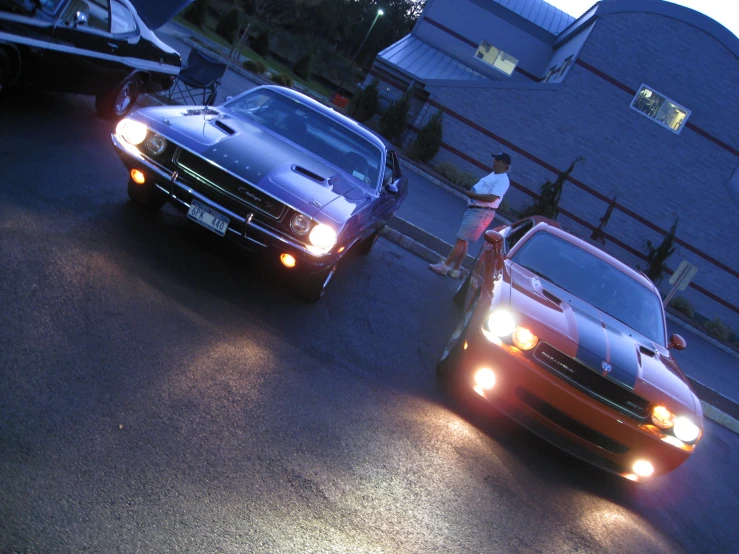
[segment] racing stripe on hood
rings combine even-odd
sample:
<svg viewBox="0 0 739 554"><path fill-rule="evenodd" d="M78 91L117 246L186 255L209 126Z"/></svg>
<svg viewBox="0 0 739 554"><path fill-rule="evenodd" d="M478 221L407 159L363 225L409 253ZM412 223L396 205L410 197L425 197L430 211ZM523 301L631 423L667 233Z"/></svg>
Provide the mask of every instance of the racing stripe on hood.
<svg viewBox="0 0 739 554"><path fill-rule="evenodd" d="M594 371L633 390L636 382L638 367L632 340L624 340L624 335L614 328L606 324L602 313L588 305L583 303L576 306L573 301L572 306L579 339L576 359Z"/></svg>

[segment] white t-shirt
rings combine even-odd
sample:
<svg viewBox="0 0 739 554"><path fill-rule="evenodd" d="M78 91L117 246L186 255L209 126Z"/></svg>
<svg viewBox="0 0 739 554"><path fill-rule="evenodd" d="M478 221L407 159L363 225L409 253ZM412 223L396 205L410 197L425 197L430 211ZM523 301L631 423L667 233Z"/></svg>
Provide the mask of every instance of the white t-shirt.
<svg viewBox="0 0 739 554"><path fill-rule="evenodd" d="M470 189L472 193L486 195L490 194L498 196L498 199L493 202L483 202L476 200L468 199L468 206L482 206L497 209L504 195L507 191L510 185L509 179L506 173L497 174L491 173L484 177Z"/></svg>

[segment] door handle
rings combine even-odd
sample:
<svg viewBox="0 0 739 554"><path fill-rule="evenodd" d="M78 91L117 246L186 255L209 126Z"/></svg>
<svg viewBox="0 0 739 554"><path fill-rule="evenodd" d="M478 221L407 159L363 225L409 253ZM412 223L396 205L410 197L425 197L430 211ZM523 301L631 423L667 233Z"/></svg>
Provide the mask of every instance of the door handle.
<svg viewBox="0 0 739 554"><path fill-rule="evenodd" d="M117 50L119 47L120 46L116 43L107 42L108 46L113 50Z"/></svg>

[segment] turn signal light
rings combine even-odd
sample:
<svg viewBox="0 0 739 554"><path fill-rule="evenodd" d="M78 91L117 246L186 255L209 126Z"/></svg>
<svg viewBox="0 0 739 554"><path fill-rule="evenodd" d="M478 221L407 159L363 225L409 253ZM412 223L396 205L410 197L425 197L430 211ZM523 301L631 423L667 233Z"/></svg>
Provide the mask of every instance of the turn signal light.
<svg viewBox="0 0 739 554"><path fill-rule="evenodd" d="M284 253L280 255L280 260L283 265L288 268L292 268L296 266L296 262L295 258L291 255L286 253Z"/></svg>
<svg viewBox="0 0 739 554"><path fill-rule="evenodd" d="M140 184L140 185L145 183L145 176L140 170L136 169L132 169L130 173L132 179L135 183Z"/></svg>

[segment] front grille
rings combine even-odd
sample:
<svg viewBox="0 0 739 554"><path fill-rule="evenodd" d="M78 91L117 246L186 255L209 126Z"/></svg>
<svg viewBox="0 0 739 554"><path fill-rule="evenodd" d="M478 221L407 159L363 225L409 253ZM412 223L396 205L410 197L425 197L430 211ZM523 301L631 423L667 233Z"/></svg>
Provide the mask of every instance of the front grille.
<svg viewBox="0 0 739 554"><path fill-rule="evenodd" d="M286 206L243 180L212 164L203 158L187 150L181 149L175 158L175 162L185 176L191 177L188 181L194 179L229 196L238 203L248 206L270 216L275 219L279 219L285 211ZM236 210L240 212L244 210Z"/></svg>
<svg viewBox="0 0 739 554"><path fill-rule="evenodd" d="M566 430L601 448L613 453L621 455L625 454L630 450L628 446L622 444L594 430L571 418L567 415L521 387L517 387L514 392L517 398L530 407L554 423Z"/></svg>
<svg viewBox="0 0 739 554"><path fill-rule="evenodd" d="M565 380L590 396L639 421L645 421L649 413L649 402L645 400L549 345L541 342L534 351L534 358L544 367L552 373Z"/></svg>

